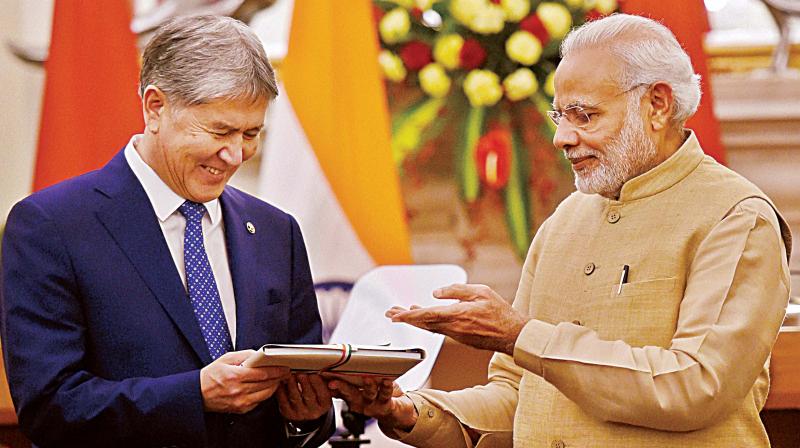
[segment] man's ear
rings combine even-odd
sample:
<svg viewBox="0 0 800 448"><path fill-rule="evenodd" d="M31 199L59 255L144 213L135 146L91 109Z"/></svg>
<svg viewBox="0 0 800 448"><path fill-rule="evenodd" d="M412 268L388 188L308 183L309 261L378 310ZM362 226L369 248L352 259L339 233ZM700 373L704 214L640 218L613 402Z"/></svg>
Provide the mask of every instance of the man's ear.
<svg viewBox="0 0 800 448"><path fill-rule="evenodd" d="M675 107L672 87L666 82L660 81L653 84L650 89L648 97L651 108L650 113L648 118L654 131L660 131L669 126L674 108Z"/></svg>
<svg viewBox="0 0 800 448"><path fill-rule="evenodd" d="M157 134L160 128L161 120L165 111L165 107L167 103L166 94L157 87L149 84L145 89L142 95L142 104L146 130L152 133Z"/></svg>

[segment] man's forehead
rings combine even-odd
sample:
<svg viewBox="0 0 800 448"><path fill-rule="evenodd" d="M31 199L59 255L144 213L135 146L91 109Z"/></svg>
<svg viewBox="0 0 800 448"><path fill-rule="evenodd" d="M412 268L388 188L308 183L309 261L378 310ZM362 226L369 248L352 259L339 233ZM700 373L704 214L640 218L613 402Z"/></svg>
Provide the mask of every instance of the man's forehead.
<svg viewBox="0 0 800 448"><path fill-rule="evenodd" d="M588 49L577 52L562 60L556 71L554 82L555 92L553 104L556 108L564 108L577 105L584 106L592 105L618 89L617 78L619 73L619 69L616 58L612 56L606 51L598 49Z"/></svg>

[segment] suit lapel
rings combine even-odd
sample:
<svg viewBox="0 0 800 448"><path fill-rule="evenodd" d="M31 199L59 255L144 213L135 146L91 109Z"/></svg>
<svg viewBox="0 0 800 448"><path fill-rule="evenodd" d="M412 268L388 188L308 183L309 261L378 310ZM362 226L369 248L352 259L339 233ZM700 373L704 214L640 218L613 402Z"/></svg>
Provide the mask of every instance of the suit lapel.
<svg viewBox="0 0 800 448"><path fill-rule="evenodd" d="M204 365L212 361L192 309L191 304L179 275L151 204L143 188L129 167L121 150L99 174L98 192L110 199L98 210L97 216L129 259L141 277L193 349Z"/></svg>
<svg viewBox="0 0 800 448"><path fill-rule="evenodd" d="M283 255L275 247L274 235L269 231L270 223L258 219L248 211L244 197L234 189L227 187L221 197L228 256L236 301L237 333L236 350L255 348L272 341L281 341L285 336L276 328L282 328L276 320L281 319L280 306L276 306L280 301L277 292L281 285L274 284L276 270L272 263L278 263ZM254 234L248 231L247 222L253 224Z"/></svg>
<svg viewBox="0 0 800 448"><path fill-rule="evenodd" d="M220 199L222 207L228 258L234 290L236 305L237 336L234 346L235 350L247 349L265 343L254 339L254 315L257 305L256 298L258 294L256 280L258 278L255 266L258 258L256 252L255 235L248 232L246 226L248 221L247 214L243 201L226 188Z"/></svg>

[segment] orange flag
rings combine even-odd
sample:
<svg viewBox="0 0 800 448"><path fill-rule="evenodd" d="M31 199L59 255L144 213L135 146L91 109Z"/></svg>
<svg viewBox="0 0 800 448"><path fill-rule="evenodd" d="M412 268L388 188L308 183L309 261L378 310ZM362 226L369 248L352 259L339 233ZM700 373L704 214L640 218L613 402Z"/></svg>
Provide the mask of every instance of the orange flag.
<svg viewBox="0 0 800 448"><path fill-rule="evenodd" d="M102 7L90 0L56 0L49 57L45 65L46 79L33 186L35 191L102 166L120 149L126 144L131 135L144 129L137 89L138 79L138 58L134 35L130 30L131 13L128 0L104 1Z"/></svg>
<svg viewBox="0 0 800 448"><path fill-rule="evenodd" d="M288 97L325 177L357 237L377 264L402 264L411 262L409 238L398 175L392 158L390 120L383 80L378 61L379 46L371 1L296 0L287 55L280 67L280 75ZM296 166L281 169L297 170Z"/></svg>
<svg viewBox="0 0 800 448"><path fill-rule="evenodd" d="M694 130L704 150L722 164L725 160L725 151L720 139L720 127L713 111L711 88L707 59L703 47L703 38L710 28L706 11L703 0L668 1L660 0L626 0L619 3L623 12L644 16L660 21L671 30L687 52L692 61L695 72L702 76L701 85L703 94L697 113L688 121L686 126Z"/></svg>

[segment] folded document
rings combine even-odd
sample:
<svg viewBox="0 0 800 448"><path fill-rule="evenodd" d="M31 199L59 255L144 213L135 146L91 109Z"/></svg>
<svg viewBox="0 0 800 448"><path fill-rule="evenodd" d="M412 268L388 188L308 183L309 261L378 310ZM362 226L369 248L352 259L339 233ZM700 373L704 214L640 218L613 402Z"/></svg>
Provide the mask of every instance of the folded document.
<svg viewBox="0 0 800 448"><path fill-rule="evenodd" d="M377 346L342 344L316 345L304 344L267 344L260 348L242 364L247 367L276 366L285 366L294 371L334 372L343 374L372 375L387 377L398 377L425 359L425 351L421 348L402 348L387 346Z"/></svg>

